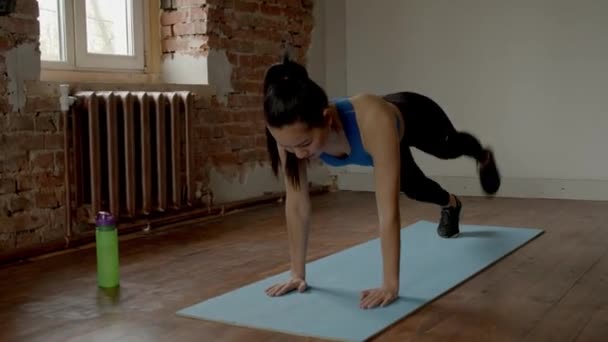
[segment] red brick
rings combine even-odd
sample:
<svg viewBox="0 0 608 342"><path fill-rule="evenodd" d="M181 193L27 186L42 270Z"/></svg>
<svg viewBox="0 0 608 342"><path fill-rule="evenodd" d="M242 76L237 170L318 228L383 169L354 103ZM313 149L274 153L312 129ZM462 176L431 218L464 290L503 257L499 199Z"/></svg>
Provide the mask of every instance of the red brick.
<svg viewBox="0 0 608 342"><path fill-rule="evenodd" d="M4 135L0 136L0 151L27 151L43 149L44 147L44 138L42 135L32 134L14 134L10 135Z"/></svg>
<svg viewBox="0 0 608 342"><path fill-rule="evenodd" d="M259 161L265 161L269 160L269 155L266 149L262 150L261 149L257 149L256 152L256 159Z"/></svg>
<svg viewBox="0 0 608 342"><path fill-rule="evenodd" d="M228 95L228 107L254 107L262 105L262 97L259 95L249 95L233 94Z"/></svg>
<svg viewBox="0 0 608 342"><path fill-rule="evenodd" d="M52 132L57 131L57 126L55 122L54 121L54 115L49 113L44 113L46 114L40 114L40 115L36 117L35 123L36 131L41 132L45 132L49 131Z"/></svg>
<svg viewBox="0 0 608 342"><path fill-rule="evenodd" d="M264 41L279 42L286 39L285 34L274 29L255 28L255 30L245 31L240 31L234 35L235 38L252 40L257 42L260 41Z"/></svg>
<svg viewBox="0 0 608 342"><path fill-rule="evenodd" d="M8 207L8 200L9 196L1 196L0 194L0 218L9 217L12 215L12 214Z"/></svg>
<svg viewBox="0 0 608 342"><path fill-rule="evenodd" d="M0 250L12 250L16 248L16 241L15 234L13 233L8 233L4 234L0 233Z"/></svg>
<svg viewBox="0 0 608 342"><path fill-rule="evenodd" d="M216 154L211 157L212 161L216 164L238 164L239 162L239 155L236 153L232 152L228 152L226 153L222 153Z"/></svg>
<svg viewBox="0 0 608 342"><path fill-rule="evenodd" d="M26 151L23 151L19 153L3 153L3 155L0 155L0 158L2 166L0 169L7 173L22 172L20 171L28 170L29 162ZM0 151L2 147L0 144Z"/></svg>
<svg viewBox="0 0 608 342"><path fill-rule="evenodd" d="M224 130L222 128L218 127L214 127L212 130L212 137L215 138L220 138L224 137Z"/></svg>
<svg viewBox="0 0 608 342"><path fill-rule="evenodd" d="M8 131L14 132L23 131L34 131L34 120L32 116L27 114L23 115L23 114L12 113L7 116L8 120Z"/></svg>
<svg viewBox="0 0 608 342"><path fill-rule="evenodd" d="M32 172L36 172L52 170L54 167L54 152L50 151L34 151L30 153L30 169Z"/></svg>
<svg viewBox="0 0 608 342"><path fill-rule="evenodd" d="M20 195L16 195L12 197L11 198L9 202L9 209L11 212L11 214L22 212L30 209L31 207L31 201L26 195L22 194Z"/></svg>
<svg viewBox="0 0 608 342"><path fill-rule="evenodd" d="M232 121L232 117L231 112L227 111L224 111L218 112L218 118L217 122L222 123L228 123Z"/></svg>
<svg viewBox="0 0 608 342"><path fill-rule="evenodd" d="M207 20L207 13L206 8L198 7L194 7L189 9L190 20L194 21L201 20Z"/></svg>
<svg viewBox="0 0 608 342"><path fill-rule="evenodd" d="M57 84L49 82L31 81L27 81L25 82L27 97L42 97L53 98L56 102L60 95L59 88Z"/></svg>
<svg viewBox="0 0 608 342"><path fill-rule="evenodd" d="M238 58L238 65L242 67L254 67L254 56L248 55L239 55Z"/></svg>
<svg viewBox="0 0 608 342"><path fill-rule="evenodd" d="M61 188L57 188L55 191L59 203L59 207L61 207L65 205L65 189Z"/></svg>
<svg viewBox="0 0 608 342"><path fill-rule="evenodd" d="M264 85L260 82L254 81L233 81L232 84L235 91L241 91L253 93L261 93L263 86Z"/></svg>
<svg viewBox="0 0 608 342"><path fill-rule="evenodd" d="M255 64L258 65L264 66L265 69L272 64L276 63L280 62L279 61L276 55L257 55L253 58L255 58Z"/></svg>
<svg viewBox="0 0 608 342"><path fill-rule="evenodd" d="M262 135L259 135L255 137L255 145L258 147L262 148L266 148L267 144L267 141L266 136Z"/></svg>
<svg viewBox="0 0 608 342"><path fill-rule="evenodd" d="M173 34L172 26L162 26L161 29L161 36L163 39L166 38L171 37Z"/></svg>
<svg viewBox="0 0 608 342"><path fill-rule="evenodd" d="M314 0L301 0L302 6L304 8L308 10L312 10L314 7Z"/></svg>
<svg viewBox="0 0 608 342"><path fill-rule="evenodd" d="M64 185L64 179L62 175L49 172L45 172L35 176L34 181L37 189L49 189L58 187Z"/></svg>
<svg viewBox="0 0 608 342"><path fill-rule="evenodd" d="M175 6L179 8L183 7L187 7L202 6L205 4L206 0L175 0Z"/></svg>
<svg viewBox="0 0 608 342"><path fill-rule="evenodd" d="M43 241L38 231L33 229L21 231L16 234L16 248L25 248L40 244Z"/></svg>
<svg viewBox="0 0 608 342"><path fill-rule="evenodd" d="M41 97L36 96L32 97L28 97L26 103L25 108L25 112L49 112L58 111L61 109L58 97Z"/></svg>
<svg viewBox="0 0 608 342"><path fill-rule="evenodd" d="M282 15L288 18L293 19L297 19L305 16L306 12L304 9L296 7L290 7L282 9Z"/></svg>
<svg viewBox="0 0 608 342"><path fill-rule="evenodd" d="M0 112L8 112L12 110L13 106L9 104L7 96L0 96Z"/></svg>
<svg viewBox="0 0 608 342"><path fill-rule="evenodd" d="M253 126L248 124L229 124L225 126L225 131L230 135L237 135L246 136L252 134L255 130Z"/></svg>
<svg viewBox="0 0 608 342"><path fill-rule="evenodd" d="M263 16L258 18L257 25L256 29L267 29L276 30L281 32L285 32L286 27L287 23L287 19L281 16L263 17Z"/></svg>
<svg viewBox="0 0 608 342"><path fill-rule="evenodd" d="M190 50L194 50L198 51L208 49L208 43L209 37L205 35L192 35L194 36L190 36L187 40L187 48Z"/></svg>
<svg viewBox="0 0 608 342"><path fill-rule="evenodd" d="M63 134L59 133L57 134L50 134L44 135L44 148L47 149L63 149L64 145L64 138Z"/></svg>
<svg viewBox="0 0 608 342"><path fill-rule="evenodd" d="M267 4L262 4L260 5L261 9L261 12L266 15L272 16L276 16L281 15L282 11L282 9L280 6L276 6L272 5L265 3Z"/></svg>
<svg viewBox="0 0 608 342"><path fill-rule="evenodd" d="M246 110L240 110L238 111L234 111L232 114L232 118L234 122L245 122L252 123L259 119L257 117L262 116L263 118L263 114L256 112L258 111Z"/></svg>
<svg viewBox="0 0 608 342"><path fill-rule="evenodd" d="M215 21L217 22L225 20L225 14L223 9L212 8L208 8L207 12L207 16L209 20Z"/></svg>
<svg viewBox="0 0 608 342"><path fill-rule="evenodd" d="M37 0L20 0L15 3L17 4L16 5L15 12L18 13L27 15L33 18L37 18L39 15L39 9Z"/></svg>
<svg viewBox="0 0 608 342"><path fill-rule="evenodd" d="M230 139L230 147L232 151L238 151L248 147L245 143L244 139L242 138L241 138L234 137Z"/></svg>
<svg viewBox="0 0 608 342"><path fill-rule="evenodd" d="M63 239L65 232L64 233L65 221L65 210L61 209L55 209L50 211L50 224L40 229L40 233L44 241L58 240Z"/></svg>
<svg viewBox="0 0 608 342"><path fill-rule="evenodd" d="M260 55L267 54L273 54L278 55L283 51L283 47L277 42L272 42L258 41L255 45L255 53Z"/></svg>
<svg viewBox="0 0 608 342"><path fill-rule="evenodd" d="M48 210L38 209L34 209L23 212L19 212L9 217L0 217L0 233L8 233L6 232L18 233L37 230L48 224L49 220L49 215Z"/></svg>
<svg viewBox="0 0 608 342"><path fill-rule="evenodd" d="M36 188L37 186L36 177L30 174L25 174L27 175L18 175L16 179L17 185L17 190L18 192L22 192L32 190Z"/></svg>
<svg viewBox="0 0 608 342"><path fill-rule="evenodd" d="M238 147L238 149L249 149L256 146L254 146L255 142L255 138L252 136L245 136L241 137L234 137L230 138L230 143L232 147L233 150Z"/></svg>
<svg viewBox="0 0 608 342"><path fill-rule="evenodd" d="M211 6L223 7L225 5L226 1L227 0L206 0L206 3Z"/></svg>
<svg viewBox="0 0 608 342"><path fill-rule="evenodd" d="M265 69L259 68L255 69L249 68L240 68L240 67L233 71L235 79L240 80L249 80L258 81L263 80L264 75L265 73Z"/></svg>
<svg viewBox="0 0 608 342"><path fill-rule="evenodd" d="M230 51L226 51L226 56L228 60L231 65L237 65L238 63L239 54Z"/></svg>
<svg viewBox="0 0 608 342"><path fill-rule="evenodd" d="M163 52L169 52L182 51L187 49L188 45L188 40L174 37L162 40L162 46Z"/></svg>
<svg viewBox="0 0 608 342"><path fill-rule="evenodd" d="M59 171L59 173L62 173L64 169L64 151L57 151L59 152L55 152L55 169Z"/></svg>
<svg viewBox="0 0 608 342"><path fill-rule="evenodd" d="M255 50L255 42L248 40L236 40L232 39L227 41L227 48L233 51L243 53L253 53Z"/></svg>
<svg viewBox="0 0 608 342"><path fill-rule="evenodd" d="M239 162L244 163L249 163L257 160L257 152L254 150L241 150L243 151L239 151Z"/></svg>
<svg viewBox="0 0 608 342"><path fill-rule="evenodd" d="M42 191L34 194L35 202L36 207L41 208L57 208L59 205L58 197L56 192L54 191Z"/></svg>
<svg viewBox="0 0 608 342"><path fill-rule="evenodd" d="M205 22L193 22L189 23L185 23L175 24L173 27L173 31L176 36L188 35L199 34L204 34L207 30L207 26Z"/></svg>
<svg viewBox="0 0 608 342"><path fill-rule="evenodd" d="M225 172L236 173L245 171L232 166L247 162L267 160L263 114L260 109L262 100L260 96L264 74L268 66L279 61L285 41L294 46L298 61L305 60L312 28L312 12L313 2L309 0L282 1L278 0L255 1L251 0L208 0L206 6L201 6L202 1L180 0L178 5L188 7L189 16L183 24L194 24L198 19L196 13L202 16L206 13L208 18L205 34L199 34L202 38L197 41L191 40L192 26L185 26L172 33L190 43L173 50L203 54L209 49L223 50L233 68L230 77L233 93L228 95L226 103L218 101L218 97L212 96L209 101L201 100L194 105L199 113L193 136L197 142L195 164L204 165L209 160L216 164L226 165ZM203 170L194 177L203 182L208 182L208 177ZM235 149L238 153L230 153ZM170 33L165 30L165 36Z"/></svg>
<svg viewBox="0 0 608 342"><path fill-rule="evenodd" d="M16 183L14 179L0 179L0 195L4 194L8 194L15 193L16 191Z"/></svg>
<svg viewBox="0 0 608 342"><path fill-rule="evenodd" d="M161 25L172 25L174 24L186 22L188 18L188 13L186 9L178 9L180 10L168 11L163 11L161 14L160 22L161 20Z"/></svg>
<svg viewBox="0 0 608 342"><path fill-rule="evenodd" d="M308 48L311 42L311 37L308 35L295 35L294 38L293 43L295 46L304 47Z"/></svg>
<svg viewBox="0 0 608 342"><path fill-rule="evenodd" d="M14 46L14 43L10 36L0 36L0 51L4 51L8 50Z"/></svg>
<svg viewBox="0 0 608 342"><path fill-rule="evenodd" d="M235 3L235 7L234 7L236 11L250 12L254 12L258 11L259 7L259 5L255 2L251 2L240 0L236 0Z"/></svg>
<svg viewBox="0 0 608 342"><path fill-rule="evenodd" d="M284 0L284 5L286 5L288 7L294 7L298 8L298 7L302 6L302 0Z"/></svg>
<svg viewBox="0 0 608 342"><path fill-rule="evenodd" d="M0 26L6 31L17 34L26 35L39 35L39 24L36 18L21 18L9 16L0 16Z"/></svg>
<svg viewBox="0 0 608 342"><path fill-rule="evenodd" d="M230 21L237 22L241 30L245 27L257 27L261 25L259 24L262 19L260 16L254 13L241 12L237 12L234 14L234 18Z"/></svg>
<svg viewBox="0 0 608 342"><path fill-rule="evenodd" d="M225 138L221 138L223 139L214 139L210 141L210 150L214 152L215 153L219 153L230 152L229 139Z"/></svg>

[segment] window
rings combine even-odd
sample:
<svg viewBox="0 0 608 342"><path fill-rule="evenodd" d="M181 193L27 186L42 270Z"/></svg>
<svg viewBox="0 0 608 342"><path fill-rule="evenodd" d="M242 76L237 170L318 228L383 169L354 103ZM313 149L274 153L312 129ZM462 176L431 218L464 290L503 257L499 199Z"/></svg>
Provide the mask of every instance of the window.
<svg viewBox="0 0 608 342"><path fill-rule="evenodd" d="M144 0L38 0L39 5L40 37L40 46L43 69L61 69L74 70L78 69L99 70L144 70Z"/></svg>

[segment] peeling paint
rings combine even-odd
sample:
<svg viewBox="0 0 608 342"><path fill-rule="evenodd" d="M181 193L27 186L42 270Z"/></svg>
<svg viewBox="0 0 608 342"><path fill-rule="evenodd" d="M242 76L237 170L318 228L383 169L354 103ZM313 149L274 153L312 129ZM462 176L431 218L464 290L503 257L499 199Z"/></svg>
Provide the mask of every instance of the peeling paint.
<svg viewBox="0 0 608 342"><path fill-rule="evenodd" d="M37 49L37 44L33 43L24 43L8 51L5 55L8 78L7 94L9 102L14 112L19 112L24 108L26 101L25 82L39 79L41 63L40 62L40 53Z"/></svg>
<svg viewBox="0 0 608 342"><path fill-rule="evenodd" d="M273 173L269 165L262 165L257 162L237 166L233 165L220 168L211 168L210 175L209 189L213 192L215 204L242 200L263 195L268 192L277 192L284 191L284 183L282 178L276 178ZM311 165L308 170L308 180L314 184L319 185L329 185L333 182L327 168L320 165Z"/></svg>
<svg viewBox="0 0 608 342"><path fill-rule="evenodd" d="M208 69L207 62L207 58L203 56L197 56L186 54L180 54L176 53L170 57L163 58L162 71L163 82L177 84L208 84L208 77L207 73Z"/></svg>
<svg viewBox="0 0 608 342"><path fill-rule="evenodd" d="M209 69L208 70L208 77L209 81L216 89L218 102L227 105L227 95L233 91L231 83L232 68L232 64L230 63L224 50L214 50L209 51L208 60Z"/></svg>

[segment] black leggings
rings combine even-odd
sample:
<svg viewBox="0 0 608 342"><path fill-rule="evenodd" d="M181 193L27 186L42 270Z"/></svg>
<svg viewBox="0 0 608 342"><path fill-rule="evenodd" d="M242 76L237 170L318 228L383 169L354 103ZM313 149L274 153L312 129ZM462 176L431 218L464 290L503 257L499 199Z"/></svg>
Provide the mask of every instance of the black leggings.
<svg viewBox="0 0 608 342"><path fill-rule="evenodd" d="M484 151L478 139L469 133L457 131L441 107L428 97L410 92L400 92L384 96L384 99L396 105L402 113L405 123L405 133L400 145L401 165L401 191L410 198L420 201L434 203L443 206L449 204L449 193L443 189L440 185L426 176L415 162L410 148L413 147L441 159L453 159L463 156L468 156L480 161L483 157Z"/></svg>

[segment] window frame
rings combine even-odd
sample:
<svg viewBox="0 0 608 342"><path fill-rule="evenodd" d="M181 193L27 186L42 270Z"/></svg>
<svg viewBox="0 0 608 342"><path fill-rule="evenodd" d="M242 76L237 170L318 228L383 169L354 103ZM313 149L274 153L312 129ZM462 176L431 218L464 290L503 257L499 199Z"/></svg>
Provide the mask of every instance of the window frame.
<svg viewBox="0 0 608 342"><path fill-rule="evenodd" d="M132 31L134 56L111 55L91 53L87 51L86 15L85 0L58 0L60 13L63 19L60 24L61 40L65 39L62 54L66 61L50 61L41 59L41 68L48 70L83 71L141 72L146 71L146 47L148 39L146 31L149 26L147 21L149 8L149 1L139 0L131 0L133 5Z"/></svg>

